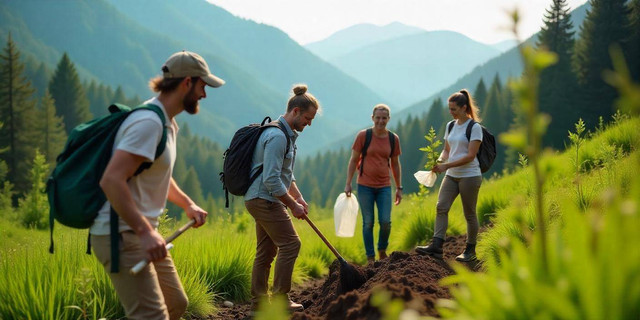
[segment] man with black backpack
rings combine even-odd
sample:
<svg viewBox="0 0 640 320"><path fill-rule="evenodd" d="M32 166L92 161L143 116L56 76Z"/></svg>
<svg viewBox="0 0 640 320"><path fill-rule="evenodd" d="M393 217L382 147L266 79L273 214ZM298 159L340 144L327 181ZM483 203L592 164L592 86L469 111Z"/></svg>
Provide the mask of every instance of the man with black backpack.
<svg viewBox="0 0 640 320"><path fill-rule="evenodd" d="M179 319L186 310L188 301L172 260L166 249L166 243L157 230L159 216L163 213L167 199L183 208L188 218L196 221L194 228L204 224L207 212L194 203L177 185L171 176L176 157L177 124L174 117L183 111L195 115L199 110L199 100L206 97L205 86L218 87L224 84L223 80L213 75L204 59L196 53L183 51L171 55L162 68L163 75L150 80L150 88L160 94L144 103L161 110L161 114L148 110L138 110L127 117L118 129L113 147L113 154L100 181L100 186L108 200L103 206L90 229L92 247L97 258L108 273L114 263L119 266L120 272L109 274L128 319ZM136 275L132 275L127 271L138 262L145 259L153 262ZM112 247L110 234L119 232L119 246ZM147 170L137 172L145 162L151 164ZM113 261L113 250L118 250L119 262ZM155 154L159 145L165 149L156 159ZM114 225L110 223L111 217L118 217L119 223Z"/></svg>
<svg viewBox="0 0 640 320"><path fill-rule="evenodd" d="M303 306L290 300L288 294L291 288L291 279L295 263L300 249L301 243L290 217L287 212L288 207L294 217L302 220L308 212L308 206L296 184L293 172L296 153L296 139L306 126L310 126L320 106L316 98L307 91L307 85L298 85L293 88L294 95L289 99L286 112L276 120L276 125L265 128L260 135L253 152L251 168L251 176L255 176L244 196L245 206L256 222L256 236L257 240L256 253L252 273L251 291L252 299L252 310L257 310L257 303L266 298L271 265L277 254L274 275L274 281L272 291L273 295L284 295L288 302L288 306L291 311L303 311Z"/></svg>

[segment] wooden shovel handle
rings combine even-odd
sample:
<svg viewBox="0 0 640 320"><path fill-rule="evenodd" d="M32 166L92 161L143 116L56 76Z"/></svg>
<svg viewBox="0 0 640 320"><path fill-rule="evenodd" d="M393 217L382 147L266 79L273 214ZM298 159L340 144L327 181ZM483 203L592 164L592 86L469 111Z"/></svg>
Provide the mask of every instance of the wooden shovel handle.
<svg viewBox="0 0 640 320"><path fill-rule="evenodd" d="M167 238L165 240L166 243L170 243L183 233L188 229L192 227L196 222L196 221L197 220L193 219L188 222L188 223L184 225Z"/></svg>
<svg viewBox="0 0 640 320"><path fill-rule="evenodd" d="M164 240L167 244L167 250L171 249L174 246L169 244L173 241L179 236L194 225L197 221L195 219L191 219L188 223L184 225L176 231L171 235ZM130 270L130 274L135 275L141 271L145 267L148 265L149 261L145 259L139 262L133 267Z"/></svg>
<svg viewBox="0 0 640 320"><path fill-rule="evenodd" d="M304 218L312 228L318 235L329 248L339 261L343 261L344 260L340 254L338 252L330 243L326 238L310 219L309 220L308 215L304 215Z"/></svg>

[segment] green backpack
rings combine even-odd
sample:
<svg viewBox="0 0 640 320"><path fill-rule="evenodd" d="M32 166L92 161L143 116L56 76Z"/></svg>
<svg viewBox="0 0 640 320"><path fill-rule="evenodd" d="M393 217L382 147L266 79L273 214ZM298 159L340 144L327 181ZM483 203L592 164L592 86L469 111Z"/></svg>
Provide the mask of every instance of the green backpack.
<svg viewBox="0 0 640 320"><path fill-rule="evenodd" d="M109 107L109 115L78 125L70 133L63 151L56 159L57 164L48 180L46 189L50 208L50 247L49 252L53 254L53 234L54 220L73 228L85 229L91 227L100 210L107 199L99 184L107 165L111 158L116 134L123 121L133 112L140 110L152 110L160 117L163 127L162 137L155 154L156 159L163 153L166 146L166 130L164 113L158 106L149 104L140 106L132 110L127 106L119 104L114 104ZM110 220L111 240L111 272L118 272L119 259L118 254L118 216L112 207ZM151 166L152 162L145 162L137 169L135 176ZM87 254L90 254L90 244L88 240Z"/></svg>

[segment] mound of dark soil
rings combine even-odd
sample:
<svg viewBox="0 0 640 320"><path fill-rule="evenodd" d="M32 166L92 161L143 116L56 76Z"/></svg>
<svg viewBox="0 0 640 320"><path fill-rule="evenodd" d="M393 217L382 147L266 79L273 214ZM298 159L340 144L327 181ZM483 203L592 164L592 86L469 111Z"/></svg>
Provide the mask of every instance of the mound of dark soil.
<svg viewBox="0 0 640 320"><path fill-rule="evenodd" d="M454 273L447 262L454 259L456 255L464 251L464 236L457 237L449 237L445 243L445 261L426 256L422 256L415 253L393 252L388 258L363 267L359 267L368 280L358 289L345 293L340 292L340 268L337 260L331 265L329 275L324 279L312 281L293 290L290 295L293 300L304 305L305 311L293 313L291 319L298 320L332 319L380 319L381 314L377 307L371 305L371 296L381 289L390 293L393 299L398 298L405 302L405 307L413 309L424 316L440 316L435 308L436 299L451 298L450 294L447 288L440 286L439 280ZM249 304L241 304L230 308L220 307L219 312L210 319L238 319L249 318ZM468 266L473 269L479 268L476 262Z"/></svg>

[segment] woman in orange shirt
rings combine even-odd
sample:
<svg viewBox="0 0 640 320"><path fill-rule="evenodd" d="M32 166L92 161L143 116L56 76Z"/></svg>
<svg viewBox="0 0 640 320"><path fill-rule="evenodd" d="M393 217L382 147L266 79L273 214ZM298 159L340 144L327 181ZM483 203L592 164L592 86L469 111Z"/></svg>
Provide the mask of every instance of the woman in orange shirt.
<svg viewBox="0 0 640 320"><path fill-rule="evenodd" d="M359 204L362 212L363 222L363 237L366 254L369 262L375 261L375 256L373 236L373 228L375 220L374 211L374 202L377 206L380 228L379 232L378 247L379 258L383 259L387 257L386 251L391 228L391 173L393 176L396 187L395 205L400 204L402 197L401 170L399 159L401 152L399 137L395 134L387 130L386 126L390 118L390 108L383 104L378 104L373 108L372 119L374 125L370 128L360 131L357 135L352 147L352 154L349 162L345 190L346 195L350 196L352 191L351 182L356 169L360 169L357 178L357 191Z"/></svg>

